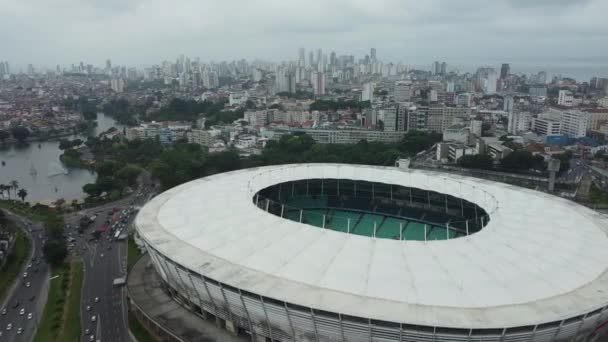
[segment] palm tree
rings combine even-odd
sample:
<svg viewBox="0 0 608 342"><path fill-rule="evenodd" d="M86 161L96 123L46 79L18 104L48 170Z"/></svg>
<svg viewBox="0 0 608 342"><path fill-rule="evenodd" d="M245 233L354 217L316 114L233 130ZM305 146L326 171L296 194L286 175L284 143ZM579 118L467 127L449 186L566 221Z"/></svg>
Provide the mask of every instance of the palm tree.
<svg viewBox="0 0 608 342"><path fill-rule="evenodd" d="M9 182L9 184L10 188L8 189L12 188L15 194L16 196L17 194L17 190L19 187L19 182L17 180L13 180Z"/></svg>
<svg viewBox="0 0 608 342"><path fill-rule="evenodd" d="M24 201L25 197L27 197L28 194L26 190L22 188L22 189L19 190L17 194L22 200L22 202L26 202Z"/></svg>

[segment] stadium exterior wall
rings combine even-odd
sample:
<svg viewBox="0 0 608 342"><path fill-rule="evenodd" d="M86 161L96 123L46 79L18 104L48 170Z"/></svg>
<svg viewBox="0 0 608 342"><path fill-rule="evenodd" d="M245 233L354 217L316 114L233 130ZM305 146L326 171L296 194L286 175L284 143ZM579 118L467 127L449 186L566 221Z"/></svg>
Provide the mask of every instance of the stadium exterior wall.
<svg viewBox="0 0 608 342"><path fill-rule="evenodd" d="M179 303L203 317L210 314L224 321L226 328L234 333L247 332L258 340L279 341L349 341L357 342L382 341L569 341L586 341L595 336L599 326L608 320L608 306L557 321L521 326L500 326L484 329L469 329L440 326L425 326L408 324L408 322L392 322L375 320L367 317L357 317L319 310L267 297L225 284L204 274L188 269L155 248L154 244L146 239L145 228L135 225L151 258L152 263L168 290ZM251 181L263 181L259 179Z"/></svg>
<svg viewBox="0 0 608 342"><path fill-rule="evenodd" d="M269 339L273 341L349 341L358 342L381 341L418 341L422 342L443 341L586 341L600 323L608 319L608 306L585 315L545 324L520 327L506 327L494 329L455 329L444 327L435 327L415 326L402 323L376 321L365 318L346 316L335 313L323 312L263 297L232 287L186 269L159 253L146 242L153 265L179 302L195 312L201 314L196 307L225 321L229 330L235 331L239 327L255 336Z"/></svg>

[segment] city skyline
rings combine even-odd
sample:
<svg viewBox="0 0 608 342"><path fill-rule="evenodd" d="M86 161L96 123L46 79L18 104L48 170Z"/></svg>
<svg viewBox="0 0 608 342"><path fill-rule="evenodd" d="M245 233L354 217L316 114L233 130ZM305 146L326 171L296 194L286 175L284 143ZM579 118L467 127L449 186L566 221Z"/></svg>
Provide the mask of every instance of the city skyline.
<svg viewBox="0 0 608 342"><path fill-rule="evenodd" d="M383 60L418 65L426 65L436 59L448 60L454 65L482 65L506 62L531 65L591 63L600 66L606 64L602 60L608 53L603 43L608 36L608 25L601 17L608 9L608 3L592 0L575 3L563 1L535 1L531 3L518 0L497 1L490 4L476 0L462 1L457 3L441 0L419 2L383 0L379 2L343 1L328 3L310 1L306 3L262 1L252 6L242 1L215 3L186 1L179 6L161 1L92 1L85 4L72 0L64 0L58 4L8 0L0 10L0 30L6 33L2 58L16 65L29 63L51 65L83 60L99 65L109 57L124 65L151 65L162 59L170 59L180 53L208 60L263 59L277 62L292 59L300 45L361 56L367 53L370 46L375 47Z"/></svg>

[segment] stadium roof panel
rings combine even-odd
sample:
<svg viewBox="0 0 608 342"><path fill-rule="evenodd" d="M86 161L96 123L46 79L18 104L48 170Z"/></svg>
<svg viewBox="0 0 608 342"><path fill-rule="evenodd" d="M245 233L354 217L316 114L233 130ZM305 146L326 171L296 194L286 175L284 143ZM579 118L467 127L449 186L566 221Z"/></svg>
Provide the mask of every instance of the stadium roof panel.
<svg viewBox="0 0 608 342"><path fill-rule="evenodd" d="M608 236L608 219L591 210L554 196L501 183L434 172L380 167L336 164L302 164L249 169L216 175L181 185L157 196L141 210L136 220L138 231L149 244L180 265L223 283L264 296L312 308L356 316L402 323L460 328L503 328L556 321L591 311L608 303ZM490 213L491 222L479 232L466 237L441 241L404 241L372 238L321 229L275 216L256 207L252 201L254 194L265 187L287 181L314 178L342 178L394 184L446 193L476 203Z"/></svg>

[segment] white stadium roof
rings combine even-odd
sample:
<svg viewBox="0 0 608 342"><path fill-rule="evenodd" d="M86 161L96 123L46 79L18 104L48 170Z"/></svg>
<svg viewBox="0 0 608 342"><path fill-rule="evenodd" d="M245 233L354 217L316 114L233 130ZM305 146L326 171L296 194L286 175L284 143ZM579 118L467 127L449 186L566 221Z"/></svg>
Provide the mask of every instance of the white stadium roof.
<svg viewBox="0 0 608 342"><path fill-rule="evenodd" d="M441 173L380 167L336 164L301 164L250 169L221 174L189 182L160 194L141 210L136 220L139 233L155 249L182 266L220 282L254 293L290 303L343 314L402 323L459 328L503 328L557 321L589 312L608 304L608 220L591 210L554 196L505 184ZM479 232L466 237L440 241L405 241L372 238L323 229L281 218L257 208L252 201L254 194L265 187L288 181L313 178L338 178L380 182L435 191L463 198L475 203L490 213L491 222Z"/></svg>

